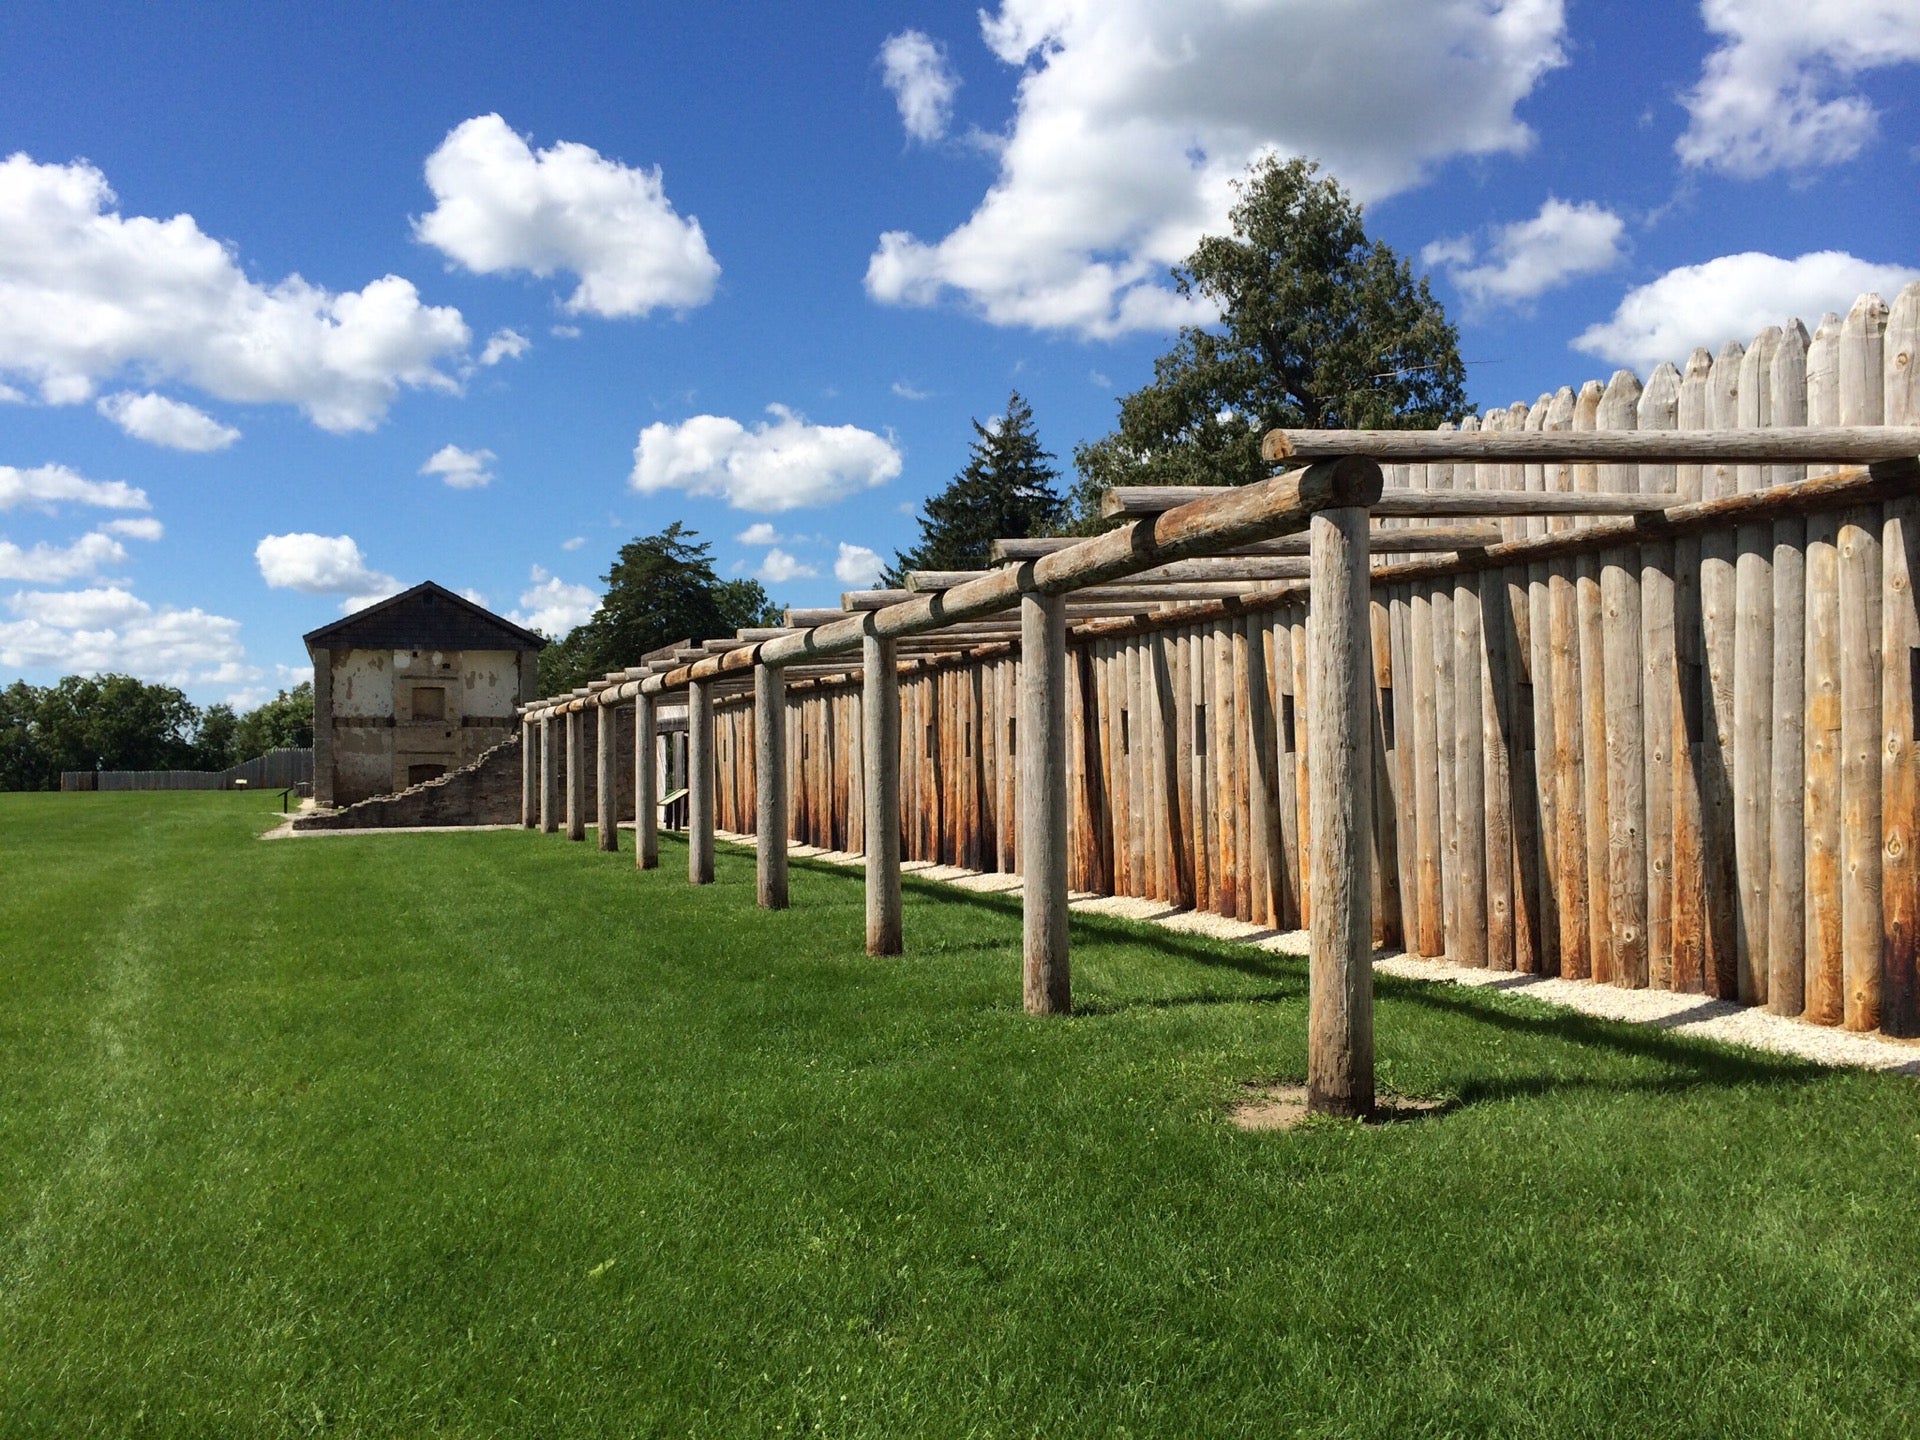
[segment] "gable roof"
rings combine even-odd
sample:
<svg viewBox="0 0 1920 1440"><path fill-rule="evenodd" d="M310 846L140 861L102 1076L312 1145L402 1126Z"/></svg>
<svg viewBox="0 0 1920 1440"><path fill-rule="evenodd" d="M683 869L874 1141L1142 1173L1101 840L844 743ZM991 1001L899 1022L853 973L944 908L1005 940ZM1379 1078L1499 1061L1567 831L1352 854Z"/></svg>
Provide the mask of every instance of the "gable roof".
<svg viewBox="0 0 1920 1440"><path fill-rule="evenodd" d="M304 635L308 649L427 649L450 650L481 649L539 650L550 642L540 636L429 580Z"/></svg>

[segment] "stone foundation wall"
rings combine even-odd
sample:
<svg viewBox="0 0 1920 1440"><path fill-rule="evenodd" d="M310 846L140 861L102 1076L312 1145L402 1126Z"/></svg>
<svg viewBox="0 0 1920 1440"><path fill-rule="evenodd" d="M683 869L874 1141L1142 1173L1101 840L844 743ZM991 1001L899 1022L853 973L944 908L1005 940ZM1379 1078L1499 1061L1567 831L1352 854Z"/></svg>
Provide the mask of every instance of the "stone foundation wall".
<svg viewBox="0 0 1920 1440"><path fill-rule="evenodd" d="M521 799L521 744L517 733L465 767L394 794L371 797L336 810L320 811L298 817L292 822L295 830L386 828L421 826L452 827L519 823Z"/></svg>

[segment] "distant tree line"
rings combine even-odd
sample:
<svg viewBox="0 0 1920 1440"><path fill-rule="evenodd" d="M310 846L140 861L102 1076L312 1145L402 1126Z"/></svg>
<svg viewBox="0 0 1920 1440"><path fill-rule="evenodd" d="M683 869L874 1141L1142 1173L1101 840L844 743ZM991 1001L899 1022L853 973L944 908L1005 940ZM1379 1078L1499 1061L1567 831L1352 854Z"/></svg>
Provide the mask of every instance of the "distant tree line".
<svg viewBox="0 0 1920 1440"><path fill-rule="evenodd" d="M308 681L241 715L227 703L198 708L176 687L144 682L123 674L66 677L46 688L17 682L0 691L0 790L57 790L62 772L86 770L222 770L277 748L306 748L313 743L313 692Z"/></svg>

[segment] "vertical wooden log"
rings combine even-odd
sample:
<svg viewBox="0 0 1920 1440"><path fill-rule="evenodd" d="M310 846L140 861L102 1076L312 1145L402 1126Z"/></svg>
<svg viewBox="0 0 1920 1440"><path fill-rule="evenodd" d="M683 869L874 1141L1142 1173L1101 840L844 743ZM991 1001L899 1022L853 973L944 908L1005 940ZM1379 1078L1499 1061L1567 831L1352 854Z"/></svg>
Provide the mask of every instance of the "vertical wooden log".
<svg viewBox="0 0 1920 1440"><path fill-rule="evenodd" d="M694 681L688 687L688 849L689 883L700 885L712 883L715 875L714 796L716 769L714 753L714 719L711 681Z"/></svg>
<svg viewBox="0 0 1920 1440"><path fill-rule="evenodd" d="M1883 577L1881 547L1884 514L1877 506L1843 510L1839 535L1842 719L1843 1023L1848 1030L1872 1030L1881 1023L1883 930L1882 881L1883 680L1882 665ZM1878 294L1861 295L1843 322L1837 356L1841 425L1876 425L1884 422L1884 345L1888 311Z"/></svg>
<svg viewBox="0 0 1920 1440"><path fill-rule="evenodd" d="M1883 730L1882 981L1881 1028L1890 1035L1920 1035L1920 853L1920 750L1916 749L1915 710L1916 659L1920 659L1920 614L1916 614L1914 581L1920 570L1920 504L1908 497L1885 505L1883 536ZM1920 425L1920 282L1904 287L1892 306L1885 335L1883 369L1883 424Z"/></svg>
<svg viewBox="0 0 1920 1440"><path fill-rule="evenodd" d="M1586 842L1584 717L1577 577L1572 560L1557 560L1548 564L1549 626L1554 749L1552 760L1556 809L1560 819L1555 870L1559 884L1556 901L1560 922L1560 973L1567 978L1590 978L1593 941ZM1577 402L1571 387L1562 387L1552 399L1543 428L1550 432L1572 429ZM1544 466L1543 481L1549 492L1569 493L1574 485L1572 467L1562 464ZM1550 530L1565 529L1568 522L1550 521Z"/></svg>
<svg viewBox="0 0 1920 1440"><path fill-rule="evenodd" d="M1608 906L1613 944L1612 983L1640 989L1648 983L1647 923L1649 874L1646 840L1646 767L1641 655L1642 629L1639 556L1633 547L1619 547L1601 555L1608 811ZM1632 371L1623 369L1611 376L1596 420L1601 430L1633 430L1643 389ZM1601 469L1602 490L1629 493L1640 489L1634 466L1609 464Z"/></svg>
<svg viewBox="0 0 1920 1440"><path fill-rule="evenodd" d="M1420 954L1418 937L1422 899L1418 852L1417 772L1414 706L1419 703L1411 656L1412 586L1402 585L1393 588L1389 609L1394 759L1394 817L1400 920L1399 944L1407 953Z"/></svg>
<svg viewBox="0 0 1920 1440"><path fill-rule="evenodd" d="M1701 539L1702 634L1706 657L1703 672L1703 849L1706 859L1707 989L1714 996L1731 1000L1739 995L1741 906L1734 779L1736 747L1735 671L1738 600L1736 562L1737 536L1732 530L1705 534ZM1739 424L1739 397L1745 350L1738 342L1729 342L1714 360L1708 379L1708 427L1733 428ZM1732 464L1703 467L1704 499L1728 496L1737 492L1737 470Z"/></svg>
<svg viewBox="0 0 1920 1440"><path fill-rule="evenodd" d="M866 950L870 956L897 955L903 950L901 870L901 768L900 701L896 641L869 633L863 637L863 748L865 764L865 849Z"/></svg>
<svg viewBox="0 0 1920 1440"><path fill-rule="evenodd" d="M1669 540L1640 546L1641 658L1642 711L1644 718L1646 890L1646 960L1648 985L1659 990L1674 990L1674 778L1680 678L1676 656L1674 544ZM1663 363L1655 369L1638 401L1637 429L1663 431L1677 429L1681 378L1672 363ZM1674 491L1678 482L1674 465L1638 465L1638 488L1649 493Z"/></svg>
<svg viewBox="0 0 1920 1440"><path fill-rule="evenodd" d="M1604 610L1599 557L1585 555L1575 560L1575 590L1579 629L1584 801L1583 816L1586 850L1591 976L1596 982L1611 983L1615 975L1610 868L1611 828L1609 824ZM1585 381L1575 399L1572 427L1577 431L1596 430L1604 388L1598 381ZM1572 467L1575 490L1590 493L1599 490L1599 467L1586 463Z"/></svg>
<svg viewBox="0 0 1920 1440"><path fill-rule="evenodd" d="M1293 659L1294 617L1297 607L1289 605L1276 616L1270 630L1272 639L1271 668L1275 691L1275 745L1281 860L1284 874L1285 926L1289 929L1302 929L1305 910L1300 884L1299 819L1298 766L1294 750L1295 674Z"/></svg>
<svg viewBox="0 0 1920 1440"><path fill-rule="evenodd" d="M1804 798L1805 728L1805 520L1794 517L1775 521L1772 528L1773 626L1770 864L1768 927L1768 1008L1778 1015L1797 1016L1804 1010L1806 920ZM1809 336L1797 318L1785 326L1771 364L1769 425L1802 426L1807 420L1806 365ZM1777 485L1804 478L1804 466L1770 466L1767 483Z"/></svg>
<svg viewBox="0 0 1920 1440"><path fill-rule="evenodd" d="M1373 906L1375 944L1398 949L1403 947L1401 871L1396 820L1396 776L1400 757L1395 729L1399 722L1394 701L1392 605L1384 592L1371 599L1370 674L1370 731L1373 746L1374 800ZM1258 630L1250 634L1250 658Z"/></svg>
<svg viewBox="0 0 1920 1440"><path fill-rule="evenodd" d="M1194 868L1194 708L1192 701L1192 636L1182 629L1171 636L1171 673L1168 678L1173 702L1173 824L1179 828L1179 842L1175 848L1179 864L1179 903L1189 909L1198 904Z"/></svg>
<svg viewBox="0 0 1920 1440"><path fill-rule="evenodd" d="M1021 601L1023 667L1020 724L1021 848L1023 859L1023 984L1025 1009L1032 1015L1066 1014L1071 1007L1068 931L1068 892L1065 869L1066 792L1064 714L1065 654L1065 602L1061 597L1027 594Z"/></svg>
<svg viewBox="0 0 1920 1440"><path fill-rule="evenodd" d="M1813 1023L1839 1026L1844 1014L1842 881L1841 864L1842 718L1839 602L1838 512L1828 511L1807 517L1805 564L1804 762L1803 767L1804 881L1806 893L1804 1018ZM1808 346L1807 377L1808 424L1827 427L1839 424L1838 347L1841 317L1829 311Z"/></svg>
<svg viewBox="0 0 1920 1440"><path fill-rule="evenodd" d="M1438 957L1446 952L1446 937L1442 907L1442 822L1439 796L1436 673L1439 663L1436 653L1436 627L1431 586L1416 584L1409 589L1408 616L1410 671L1402 708L1409 711L1413 730L1412 762L1414 822L1413 843L1417 898L1408 948L1422 957ZM1428 466L1408 466L1408 485L1415 490L1428 488Z"/></svg>
<svg viewBox="0 0 1920 1440"><path fill-rule="evenodd" d="M1486 571L1474 578L1480 635L1474 665L1481 675L1479 711L1486 904L1486 966L1501 972L1515 969L1514 820L1512 806L1512 765L1507 708L1512 679L1507 666L1509 640L1514 618L1509 612L1506 579L1501 571ZM1475 489L1505 489L1504 466L1489 464L1475 467ZM1482 429L1504 432L1509 416L1505 409L1492 409L1482 419ZM1512 539L1514 521L1503 521L1504 532Z"/></svg>
<svg viewBox="0 0 1920 1440"><path fill-rule="evenodd" d="M1734 754L1735 838L1740 900L1736 936L1739 960L1739 1000L1747 1005L1765 1004L1769 974L1768 952L1771 866L1773 601L1771 525L1765 522L1737 527ZM1745 354L1740 375L1739 408L1741 426L1751 428L1770 423L1772 361L1780 340L1780 328L1769 326L1758 335ZM1740 494L1764 488L1767 473L1764 466L1745 463L1735 471Z"/></svg>
<svg viewBox="0 0 1920 1440"><path fill-rule="evenodd" d="M635 841L636 869L647 870L657 868L659 862L658 845L658 809L659 783L655 726L655 697L642 693L635 700L634 774L635 778Z"/></svg>
<svg viewBox="0 0 1920 1440"><path fill-rule="evenodd" d="M1230 627L1224 622L1216 622L1212 628L1211 710L1217 723L1212 750L1217 869L1218 913L1229 918L1237 913L1244 879L1243 858L1236 845L1235 813L1241 803L1241 794L1234 789L1235 755L1238 727L1234 703L1233 654Z"/></svg>
<svg viewBox="0 0 1920 1440"><path fill-rule="evenodd" d="M1546 940L1548 891L1543 864L1532 677L1532 631L1535 623L1527 568L1515 566L1502 572L1508 622L1499 633L1504 641L1506 679L1503 717L1510 768L1509 808L1512 818L1511 886L1513 898L1514 963L1517 970L1539 974L1552 947ZM1544 417L1545 402L1532 406L1516 401L1507 410L1507 428L1521 432ZM1529 485L1528 466L1508 464L1501 467L1501 488L1524 491ZM1523 518L1513 521L1510 533L1516 537L1536 533L1537 519ZM1533 488L1540 488L1539 467L1531 467ZM1547 623L1544 606L1538 623Z"/></svg>
<svg viewBox="0 0 1920 1440"><path fill-rule="evenodd" d="M1483 968L1488 962L1489 910L1483 738L1485 675L1480 596L1476 575L1462 575L1454 584L1452 611L1454 623L1454 822L1457 832L1459 935L1450 957L1457 964ZM1475 466L1453 466L1453 489L1477 489ZM1478 418L1469 415L1461 423L1461 431L1478 430Z"/></svg>
<svg viewBox="0 0 1920 1440"><path fill-rule="evenodd" d="M1314 822L1310 798L1311 785L1309 771L1312 741L1309 686L1311 612L1297 610L1292 635L1295 704L1293 710L1293 732L1296 768L1296 793L1298 801L1298 858L1300 873L1298 892L1302 900L1301 928L1310 928L1312 907L1312 859Z"/></svg>
<svg viewBox="0 0 1920 1440"><path fill-rule="evenodd" d="M1530 758L1533 772L1537 856L1538 922L1534 930L1538 974L1559 975L1561 946L1559 903L1561 880L1559 872L1560 841L1553 676L1552 609L1549 566L1543 561L1527 566L1528 620L1528 693L1532 713L1521 721L1532 725ZM1544 392L1529 409L1525 426L1528 431L1544 431L1555 397ZM1529 464L1524 470L1523 487L1536 493L1547 490L1546 466ZM1529 522L1527 533L1535 537L1547 533L1547 519L1538 516Z"/></svg>
<svg viewBox="0 0 1920 1440"><path fill-rule="evenodd" d="M1704 647L1701 636L1700 591L1701 548L1698 537L1674 541L1672 590L1676 698L1673 731L1672 989L1693 994L1705 988L1706 929L1705 876L1707 862L1702 827L1703 746L1705 741L1703 696ZM1680 429L1705 429L1711 356L1704 349L1694 349L1679 384L1676 426ZM1684 501L1702 497L1702 466L1675 466L1675 490Z"/></svg>
<svg viewBox="0 0 1920 1440"><path fill-rule="evenodd" d="M569 841L585 841L585 808L586 810L584 739L585 713L575 708L566 715L566 833Z"/></svg>
<svg viewBox="0 0 1920 1440"><path fill-rule="evenodd" d="M1309 1012L1308 1105L1314 1113L1356 1117L1370 1113L1374 1103L1370 889L1366 871L1371 862L1371 747L1366 727L1371 681L1369 658L1368 513L1364 508L1337 508L1316 513L1311 523L1310 729L1312 750L1309 762L1314 855Z"/></svg>
<svg viewBox="0 0 1920 1440"><path fill-rule="evenodd" d="M524 718L521 723L522 791L521 822L523 828L534 829L538 825L539 788L538 722Z"/></svg>
<svg viewBox="0 0 1920 1440"><path fill-rule="evenodd" d="M788 909L788 760L786 740L785 674L781 668L756 664L754 700L757 900L761 909ZM801 785L807 787L813 778L803 771Z"/></svg>
<svg viewBox="0 0 1920 1440"><path fill-rule="evenodd" d="M597 847L601 852L616 853L618 848L617 805L616 785L617 765L615 712L611 707L602 705L594 710L596 738L596 765L595 818Z"/></svg>
<svg viewBox="0 0 1920 1440"><path fill-rule="evenodd" d="M557 752L558 724L550 712L542 715L539 723L540 743L541 787L539 811L539 827L542 833L551 834L558 830L561 805L560 794L560 764Z"/></svg>

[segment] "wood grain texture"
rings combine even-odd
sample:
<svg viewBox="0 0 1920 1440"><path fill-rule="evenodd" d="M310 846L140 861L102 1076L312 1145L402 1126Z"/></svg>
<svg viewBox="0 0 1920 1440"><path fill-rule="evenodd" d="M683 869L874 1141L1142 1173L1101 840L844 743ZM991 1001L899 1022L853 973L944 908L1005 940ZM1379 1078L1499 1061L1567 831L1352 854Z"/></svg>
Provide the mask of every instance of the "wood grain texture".
<svg viewBox="0 0 1920 1440"><path fill-rule="evenodd" d="M1370 684L1366 511L1356 508L1325 511L1312 521L1314 576L1309 692L1311 707L1310 807L1314 816L1312 935L1309 989L1308 1105L1316 1113L1350 1116L1369 1114L1374 1103L1370 888L1366 872L1371 863L1371 748L1365 728Z"/></svg>
<svg viewBox="0 0 1920 1440"><path fill-rule="evenodd" d="M1882 801L1882 988L1880 1026L1887 1033L1902 1036L1920 1035L1920 853L1920 749L1916 748L1915 701L1916 657L1920 657L1920 614L1916 614L1915 580L1920 577L1920 501L1905 498L1885 506L1882 537L1883 710ZM1906 285L1891 306L1883 344L1883 422L1890 427L1920 424L1920 283Z"/></svg>
<svg viewBox="0 0 1920 1440"><path fill-rule="evenodd" d="M1071 1011L1066 867L1065 686L1066 655L1063 601L1056 596L1027 595L1021 602L1022 634L1021 708L1019 729L1023 900L1023 1001L1029 1014L1062 1015Z"/></svg>
<svg viewBox="0 0 1920 1440"><path fill-rule="evenodd" d="M566 803L566 834L569 841L584 842L586 825L585 712L578 710L568 712L565 723Z"/></svg>
<svg viewBox="0 0 1920 1440"><path fill-rule="evenodd" d="M711 884L714 879L714 796L715 776L713 699L710 681L696 681L688 687L688 882L697 885Z"/></svg>
<svg viewBox="0 0 1920 1440"><path fill-rule="evenodd" d="M1776 1015L1797 1016L1804 1010L1806 915L1804 806L1806 603L1806 521L1799 516L1776 519L1772 531L1773 610L1772 721L1767 1005ZM1807 423L1806 365L1810 336L1797 319L1784 326L1771 365L1768 425L1775 428L1805 427ZM1776 486L1804 479L1804 466L1773 465L1767 481Z"/></svg>
<svg viewBox="0 0 1920 1440"><path fill-rule="evenodd" d="M1882 720L1882 509L1876 506L1843 511L1837 541L1840 574L1842 879L1843 1023L1849 1030L1870 1030L1879 1026L1882 1000ZM1844 424L1878 424L1884 415L1883 362L1888 309L1877 294L1860 296L1843 321L1837 351L1840 418Z"/></svg>
<svg viewBox="0 0 1920 1440"><path fill-rule="evenodd" d="M753 720L754 752L756 867L756 900L762 909L786 909L789 903L788 865L789 779L785 677L778 667L756 666ZM805 708L824 715L832 713L825 704ZM815 786L799 786L804 793L813 793ZM831 786L830 756L821 757L828 760L829 794Z"/></svg>

